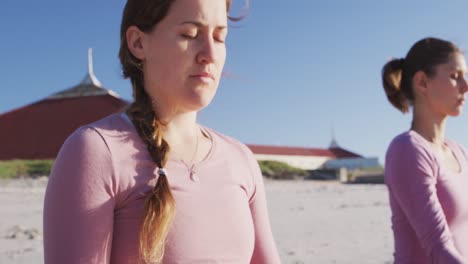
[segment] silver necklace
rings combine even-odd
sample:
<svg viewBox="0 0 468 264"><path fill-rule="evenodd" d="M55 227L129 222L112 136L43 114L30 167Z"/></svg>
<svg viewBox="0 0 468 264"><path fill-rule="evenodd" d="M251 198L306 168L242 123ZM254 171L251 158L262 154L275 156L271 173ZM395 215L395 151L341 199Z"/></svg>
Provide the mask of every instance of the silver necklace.
<svg viewBox="0 0 468 264"><path fill-rule="evenodd" d="M183 160L181 159L182 162L186 167L189 173L190 178L192 181L199 182L199 179L197 175L196 176L195 165L195 158L197 154L199 145L199 136L197 131L196 138L196 144L194 152L191 159L190 164L188 164Z"/></svg>

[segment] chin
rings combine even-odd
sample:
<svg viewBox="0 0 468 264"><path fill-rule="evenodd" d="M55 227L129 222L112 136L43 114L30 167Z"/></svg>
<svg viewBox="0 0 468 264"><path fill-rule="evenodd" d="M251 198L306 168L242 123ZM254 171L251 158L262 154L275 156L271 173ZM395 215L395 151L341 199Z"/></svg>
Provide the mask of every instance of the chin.
<svg viewBox="0 0 468 264"><path fill-rule="evenodd" d="M464 110L460 107L461 108L458 108L454 110L447 114L450 116L455 117L462 115L460 114L462 114L462 110Z"/></svg>
<svg viewBox="0 0 468 264"><path fill-rule="evenodd" d="M207 107L211 102L213 98L212 96L209 97L205 96L207 97L202 97L192 98L185 104L190 107L188 107L190 111L199 111Z"/></svg>
<svg viewBox="0 0 468 264"><path fill-rule="evenodd" d="M213 99L215 94L215 90L209 89L201 89L193 92L188 100L189 101L187 104L192 106L201 110L209 105Z"/></svg>

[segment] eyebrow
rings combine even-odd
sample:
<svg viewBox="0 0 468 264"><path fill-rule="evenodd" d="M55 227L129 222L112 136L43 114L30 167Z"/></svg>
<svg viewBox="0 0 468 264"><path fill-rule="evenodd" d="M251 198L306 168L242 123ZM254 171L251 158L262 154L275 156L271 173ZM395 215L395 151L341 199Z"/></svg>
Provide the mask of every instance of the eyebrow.
<svg viewBox="0 0 468 264"><path fill-rule="evenodd" d="M452 69L458 72L461 72L465 74L467 73L467 68L461 67L453 67Z"/></svg>
<svg viewBox="0 0 468 264"><path fill-rule="evenodd" d="M197 21L185 21L180 24L180 25L191 24L196 26L200 28L204 27L208 27L208 25ZM215 28L220 29L225 29L228 27L226 26L218 26Z"/></svg>

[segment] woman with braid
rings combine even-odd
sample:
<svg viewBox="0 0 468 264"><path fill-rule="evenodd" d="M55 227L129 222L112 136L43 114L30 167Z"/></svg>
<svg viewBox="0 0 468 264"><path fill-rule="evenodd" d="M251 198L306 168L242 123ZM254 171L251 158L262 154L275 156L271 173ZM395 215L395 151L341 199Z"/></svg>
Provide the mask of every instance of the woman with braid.
<svg viewBox="0 0 468 264"><path fill-rule="evenodd" d="M394 138L387 150L385 168L385 181L388 187L392 214L392 225L395 243L395 263L417 263L468 264L468 156L464 148L455 142L445 138L445 125L447 117L461 114L468 86L466 78L467 68L464 56L454 44L440 39L426 38L415 43L404 59L394 59L385 65L382 72L383 84L389 101L403 113L408 112L411 105L413 119L410 129Z"/></svg>
<svg viewBox="0 0 468 264"><path fill-rule="evenodd" d="M121 31L121 46L119 55L125 77L130 78L133 88L134 101L125 113L112 115L77 130L69 137L62 147L51 174L46 193L44 215L44 244L46 264L103 263L156 263L173 264L204 263L243 264L248 263L271 264L280 263L269 222L262 175L254 157L247 147L235 140L196 123L197 112L209 104L216 92L226 57L225 41L230 0L128 0L124 10Z"/></svg>

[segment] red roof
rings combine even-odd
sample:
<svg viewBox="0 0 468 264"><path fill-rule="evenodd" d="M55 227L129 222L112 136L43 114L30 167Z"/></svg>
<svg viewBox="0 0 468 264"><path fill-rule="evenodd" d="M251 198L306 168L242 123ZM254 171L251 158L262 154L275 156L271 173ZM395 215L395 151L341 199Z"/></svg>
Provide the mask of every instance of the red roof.
<svg viewBox="0 0 468 264"><path fill-rule="evenodd" d="M107 94L102 95L86 96L54 99L45 99L23 107L0 115L0 160L17 159L54 159L66 138L75 130L82 125L96 121L108 115L122 110L128 103L120 98Z"/></svg>
<svg viewBox="0 0 468 264"><path fill-rule="evenodd" d="M327 149L317 148L308 148L296 147L278 146L256 145L249 144L248 146L254 154L275 155L303 156L327 157L328 158L353 158L362 157L362 156L344 149L340 148L331 148Z"/></svg>

